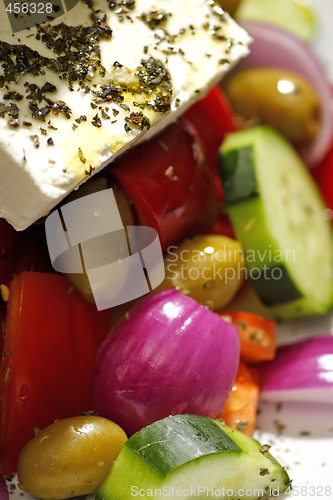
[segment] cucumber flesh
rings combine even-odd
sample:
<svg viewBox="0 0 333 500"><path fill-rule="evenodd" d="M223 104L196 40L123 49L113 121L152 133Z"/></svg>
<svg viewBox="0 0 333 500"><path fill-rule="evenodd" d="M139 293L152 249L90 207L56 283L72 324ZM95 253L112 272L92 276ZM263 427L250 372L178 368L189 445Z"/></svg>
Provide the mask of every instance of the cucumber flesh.
<svg viewBox="0 0 333 500"><path fill-rule="evenodd" d="M304 164L290 144L278 133L269 127L260 126L230 134L224 141L219 152L219 161L226 202L226 210L230 217L236 235L243 246L247 268L248 278L263 304L269 308L276 319L291 319L325 313L332 307L333 293L333 257L332 232L330 222L324 218L325 207L316 185ZM247 192L244 186L248 186Z"/></svg>
<svg viewBox="0 0 333 500"><path fill-rule="evenodd" d="M248 20L259 21L265 23L272 24L288 31L303 41L309 43L313 41L317 31L317 20L313 10L309 5L307 0L243 0L237 12L237 20Z"/></svg>
<svg viewBox="0 0 333 500"><path fill-rule="evenodd" d="M254 439L207 417L192 415L176 415L153 423L132 436L124 445L109 475L96 494L96 500L127 500L135 496L142 498L165 498L176 496L181 499L193 496L201 498L223 498L235 500L245 495L250 500L256 500L262 497L268 498L270 494L285 491L290 484L289 476L277 461Z"/></svg>

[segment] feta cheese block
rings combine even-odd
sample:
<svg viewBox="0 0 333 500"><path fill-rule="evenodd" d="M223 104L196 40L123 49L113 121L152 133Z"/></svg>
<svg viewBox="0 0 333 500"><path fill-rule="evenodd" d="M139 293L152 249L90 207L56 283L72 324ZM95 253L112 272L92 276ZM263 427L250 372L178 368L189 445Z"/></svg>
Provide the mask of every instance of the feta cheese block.
<svg viewBox="0 0 333 500"><path fill-rule="evenodd" d="M127 149L152 136L177 118L242 57L248 55L251 38L212 0L131 0L79 0L78 4L66 14L47 23L13 34L2 1L0 10L0 215L18 230L22 230L47 213L70 192Z"/></svg>

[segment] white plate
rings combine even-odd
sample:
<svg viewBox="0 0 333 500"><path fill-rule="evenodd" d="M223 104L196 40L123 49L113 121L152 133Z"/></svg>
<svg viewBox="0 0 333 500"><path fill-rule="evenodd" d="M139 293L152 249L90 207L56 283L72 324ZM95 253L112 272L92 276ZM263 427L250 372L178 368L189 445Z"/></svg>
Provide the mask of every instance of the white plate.
<svg viewBox="0 0 333 500"><path fill-rule="evenodd" d="M271 452L287 470L292 482L292 487L287 494L280 495L281 498L304 499L308 500L319 499L333 499L333 462L332 458L333 442L333 407L329 405L285 403L281 405L269 403L261 403L256 434L257 439L263 444L272 444Z"/></svg>
<svg viewBox="0 0 333 500"><path fill-rule="evenodd" d="M280 498L298 498L302 500L333 500L333 406L329 405L285 403L281 405L261 402L255 437L263 444L269 443L272 447L270 451L286 468L292 480L293 488L288 493L280 496ZM333 0L311 0L317 12L320 28L314 48L333 83L333 33L332 29L333 13ZM333 332L333 313L317 319L302 321L284 325L279 327L278 332L279 343L289 342L316 334ZM15 477L11 483L13 488L10 492L10 500L29 500L34 498L27 494L23 494L16 486Z"/></svg>

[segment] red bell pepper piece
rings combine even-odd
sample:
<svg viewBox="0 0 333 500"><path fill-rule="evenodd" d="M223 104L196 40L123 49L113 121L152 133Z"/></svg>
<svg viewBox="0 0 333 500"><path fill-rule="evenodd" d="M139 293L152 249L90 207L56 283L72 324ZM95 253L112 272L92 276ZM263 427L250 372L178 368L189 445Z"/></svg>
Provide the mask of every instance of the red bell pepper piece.
<svg viewBox="0 0 333 500"><path fill-rule="evenodd" d="M241 430L246 434L252 436L255 428L256 418L259 400L260 385L259 378L259 372L253 367L249 367L241 361L238 370L236 378L228 399L219 417L219 418L224 420L227 425L235 429Z"/></svg>
<svg viewBox="0 0 333 500"><path fill-rule="evenodd" d="M0 352L3 353L4 345L4 329L6 313L6 303L1 300L1 295L0 298Z"/></svg>
<svg viewBox="0 0 333 500"><path fill-rule="evenodd" d="M156 228L159 235L163 252L171 245L177 245L182 239L207 232L217 218L219 206L216 193L212 171L207 165L204 152L198 137L193 130L189 130L189 125L179 122L171 125L155 138L131 151L111 165L111 172L134 203L139 224Z"/></svg>
<svg viewBox="0 0 333 500"><path fill-rule="evenodd" d="M275 322L268 319L260 315L254 313L242 311L227 311L227 312L218 313L227 320L232 322L238 328L241 346L240 359L247 363L259 363L263 361L271 360L275 358L277 346L276 341L276 331L277 327Z"/></svg>
<svg viewBox="0 0 333 500"><path fill-rule="evenodd" d="M4 356L0 370L0 407L1 419L0 442L0 473L5 475L15 472L18 456L24 444L34 436L34 428L44 428L58 418L70 417L89 410L89 397L92 371L97 350L109 331L110 310L97 311L96 307L87 303L73 288L66 278L58 275L29 272L23 272L11 281L6 320L4 343Z"/></svg>
<svg viewBox="0 0 333 500"><path fill-rule="evenodd" d="M214 85L209 91L206 96L195 104L185 113L184 118L189 119L196 127L206 149L214 154L219 148L226 134L239 130L240 126L228 100L222 89L219 85Z"/></svg>

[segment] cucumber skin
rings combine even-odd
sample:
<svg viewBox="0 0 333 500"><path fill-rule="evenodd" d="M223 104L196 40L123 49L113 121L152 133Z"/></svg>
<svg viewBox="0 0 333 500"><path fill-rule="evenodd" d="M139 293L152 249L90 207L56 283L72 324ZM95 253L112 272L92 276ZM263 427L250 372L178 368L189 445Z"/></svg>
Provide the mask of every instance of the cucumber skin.
<svg viewBox="0 0 333 500"><path fill-rule="evenodd" d="M219 163L223 162L223 167L220 171L224 188L225 202L227 206L232 204L259 194L257 182L253 168L250 166L253 161L253 147L247 147L226 152L221 159L222 153L219 153ZM235 168L237 164L237 174L235 177Z"/></svg>
<svg viewBox="0 0 333 500"><path fill-rule="evenodd" d="M240 453L242 450L234 441L228 433L221 433L221 428L217 425L215 420L207 419L203 416L187 414L186 419L178 415L168 419L167 425L156 425L148 426L142 429L130 438L126 444L133 452L141 455L143 459L158 471L161 476L166 477L176 468L180 467L193 459L193 453L197 456L211 454L221 452L233 452ZM186 434L187 440L186 446L184 446L182 440L175 442L171 455L169 450L168 437L172 431L178 437ZM154 447L145 447L146 443L159 441L160 443L156 451ZM205 437L209 435L209 442Z"/></svg>
<svg viewBox="0 0 333 500"><path fill-rule="evenodd" d="M227 470L228 460L232 460L233 467L232 472L235 479L228 483L228 478L225 482L219 483L219 488L232 489L236 493L231 496L214 496L210 493L209 498L226 498L235 499L239 498L237 486L238 475L246 477L247 487L255 491L261 490L260 496L246 496L250 500L257 500L271 488L272 490L278 488L281 493L290 486L290 480L287 473L268 452L261 451L261 445L254 439L207 417L202 417L187 415L181 415L174 417L168 417L144 428L148 439L149 429L153 428L151 439L147 440L146 446L158 445L159 428L164 436L169 428L170 421L178 419L185 422L189 419L190 429L197 417L207 422L207 429L211 428L212 424L218 428L222 436L229 438L233 443L233 448L240 451L228 451L214 452L200 457L194 456L181 466L166 474L162 474L153 464L147 462L139 453L135 453L128 443L135 435L128 440L121 451L108 477L96 493L95 500L127 500L133 496L144 498L154 497L154 490L158 490L154 498L168 498L172 487L184 490L194 487L195 492L198 487L195 482L204 467L204 479L199 484L204 484L206 478L213 473L215 482L207 484L209 488L216 489L216 478L223 474L224 463ZM177 444L172 433L169 438L169 452L177 454L178 446L185 446L190 439L186 434ZM164 496L164 488L169 488L168 492ZM184 498L189 495L176 495L180 498ZM264 469L268 475L260 473ZM254 475L253 479L248 479L249 475ZM138 489L142 492L138 496ZM177 421L174 425L177 429ZM209 440L209 434L205 437ZM204 429L204 425L200 428Z"/></svg>
<svg viewBox="0 0 333 500"><path fill-rule="evenodd" d="M239 199L226 205L225 209L229 216L237 238L242 243L245 256L249 252L253 252L254 242L256 254L265 255L260 262L250 262L246 260L248 274L255 268L275 268L269 258L268 248L272 254L279 251L279 246L271 233L262 198L260 194L260 186L257 181L257 187L246 199L239 197ZM299 318L324 314L333 308L333 294L332 263L329 272L332 280L324 301L318 301L315 296L305 297L302 291L290 280L294 288L294 296L292 300L278 302L274 306L267 301L255 280L249 279L260 300L268 309L273 318L277 320L293 320ZM255 148L265 140L265 136L272 137L289 149L290 155L296 157L299 164L300 160L292 147L278 132L267 126L260 126L229 134L220 147L218 158L221 170L223 170L223 156L239 149ZM317 191L317 203L322 205L322 213L325 207L315 182L304 165L304 171L303 175L308 177L309 183L313 189L313 197ZM331 241L331 247L326 250L333 255L333 235ZM253 185L252 175L249 182ZM256 152L251 155L255 158ZM229 187L224 184L224 188Z"/></svg>

